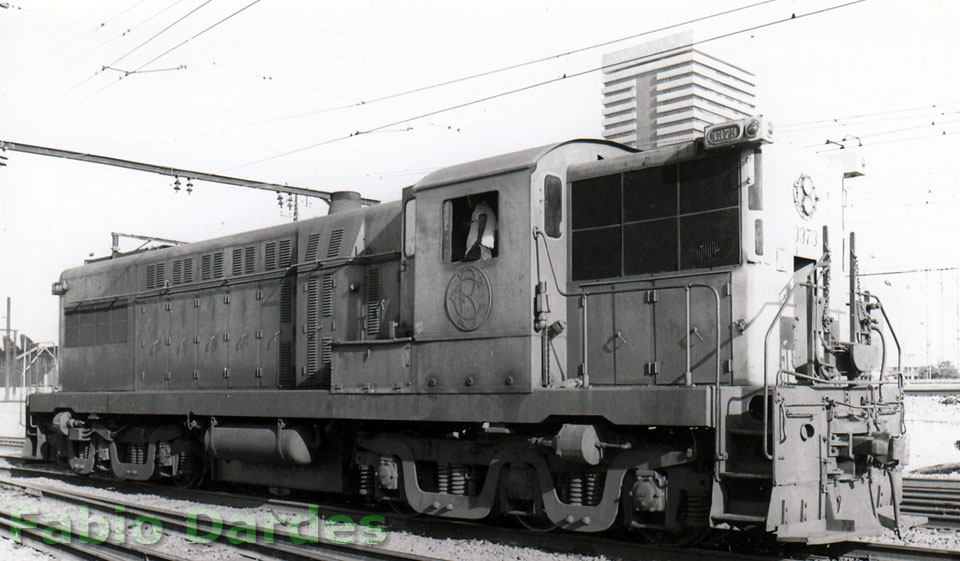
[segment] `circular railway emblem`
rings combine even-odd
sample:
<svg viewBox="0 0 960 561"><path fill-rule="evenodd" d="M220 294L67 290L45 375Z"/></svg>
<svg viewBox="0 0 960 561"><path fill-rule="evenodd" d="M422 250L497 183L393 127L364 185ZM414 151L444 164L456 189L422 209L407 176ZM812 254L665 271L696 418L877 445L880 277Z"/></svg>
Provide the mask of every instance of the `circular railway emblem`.
<svg viewBox="0 0 960 561"><path fill-rule="evenodd" d="M483 271L471 264L462 268L451 277L446 290L445 299L445 309L450 320L457 328L463 331L473 331L482 325L488 316L492 302L492 296L488 278Z"/></svg>
<svg viewBox="0 0 960 561"><path fill-rule="evenodd" d="M816 211L819 198L814 183L811 177L802 173L793 184L793 197L796 208L801 217L806 220L810 220Z"/></svg>

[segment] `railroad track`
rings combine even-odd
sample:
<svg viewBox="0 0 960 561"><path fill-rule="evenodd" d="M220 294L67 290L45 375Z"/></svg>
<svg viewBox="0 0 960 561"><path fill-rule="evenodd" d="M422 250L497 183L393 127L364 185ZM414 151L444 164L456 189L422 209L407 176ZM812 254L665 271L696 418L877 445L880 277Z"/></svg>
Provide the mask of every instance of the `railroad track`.
<svg viewBox="0 0 960 561"><path fill-rule="evenodd" d="M929 521L928 526L947 528L960 528L960 480L949 479L904 478L904 494L901 511L905 513L927 517Z"/></svg>
<svg viewBox="0 0 960 561"><path fill-rule="evenodd" d="M324 524L319 524L315 538L282 524L260 527L259 521L255 521L251 533L245 529L231 535L242 543L233 542L227 523L213 520L204 515L190 514L181 510L175 510L129 501L118 503L87 493L5 478L1 485L15 488L27 494L86 507L91 512L90 519L98 515L109 521L121 512L125 520L133 519L161 532L164 537L176 535L194 543L214 543L242 550L246 558L256 553L258 558L299 561L441 561L435 558L387 550L381 547L359 543L341 543L326 540L346 537L326 533ZM74 530L76 544L70 543L57 544L71 547L71 551L106 559L115 559L110 553L119 553L122 558L145 559L159 559L165 561L185 561L192 560L142 544L143 530L132 530L133 537L128 537L118 544L114 537L116 530L115 526L101 543L87 544L78 539L81 534ZM22 536L40 536L58 526L45 520L42 511L19 520L16 513L0 511L0 525L10 533L16 526ZM103 545L108 547L91 551L89 545ZM86 538L102 537L102 533ZM126 533L129 522L123 526ZM76 550L77 545L87 547ZM43 545L51 545L47 539ZM159 536L152 541L159 542Z"/></svg>
<svg viewBox="0 0 960 561"><path fill-rule="evenodd" d="M922 547L863 543L843 543L807 549L774 552L769 549L756 553L749 547L724 551L702 548L677 548L571 533L539 534L508 527L497 527L467 522L385 514L388 531L402 531L438 538L488 541L552 552L618 558L627 560L698 561L772 561L776 560L819 561L833 560L852 561L942 561L948 559L960 559L960 552L951 552ZM101 487L107 482L114 491L135 494L152 493L166 498L239 508L273 508L305 512L313 503L211 490L183 489L148 483L120 482L110 479L78 478L70 473L24 465L20 466L0 466L0 470L8 470L22 474L58 478L80 486ZM324 551L320 556L296 557L304 552L298 548L282 552L255 549L263 544L243 544L244 552L254 552L291 559L398 559L381 548L371 548L379 557L370 556L368 550L346 552L344 557ZM184 513L138 505L126 506L128 516L152 516L161 521L164 529L183 527ZM324 517L343 514L354 519L370 514L369 510L333 505L318 505ZM71 492L72 498L62 499L85 504L104 500L82 492ZM41 485L26 484L34 486L36 492L49 496L65 492L60 489L42 489ZM201 525L195 529L199 536L211 529L209 525ZM427 559L410 554L399 559ZM285 534L278 532L275 540L282 543ZM20 484L4 478L6 484ZM105 503L105 507L113 508L113 503Z"/></svg>
<svg viewBox="0 0 960 561"><path fill-rule="evenodd" d="M0 436L0 447L13 448L22 448L24 440L24 437L14 437Z"/></svg>

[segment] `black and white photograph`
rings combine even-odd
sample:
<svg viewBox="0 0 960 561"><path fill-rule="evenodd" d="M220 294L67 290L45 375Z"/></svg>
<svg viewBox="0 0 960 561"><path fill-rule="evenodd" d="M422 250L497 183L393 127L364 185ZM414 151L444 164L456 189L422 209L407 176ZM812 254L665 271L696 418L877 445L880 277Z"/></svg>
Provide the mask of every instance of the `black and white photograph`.
<svg viewBox="0 0 960 561"><path fill-rule="evenodd" d="M608 0L401 0L0 0L0 558L13 560L756 561L939 561L960 558L960 76L960 4L949 0Z"/></svg>

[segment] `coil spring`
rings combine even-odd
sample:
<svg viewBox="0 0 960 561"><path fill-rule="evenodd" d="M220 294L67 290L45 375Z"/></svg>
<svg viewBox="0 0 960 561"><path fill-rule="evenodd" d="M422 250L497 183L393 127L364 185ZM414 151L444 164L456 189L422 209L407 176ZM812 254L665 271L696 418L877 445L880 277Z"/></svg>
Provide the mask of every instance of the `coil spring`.
<svg viewBox="0 0 960 561"><path fill-rule="evenodd" d="M710 510L711 497L708 492L696 493L689 493L685 491L681 495L680 504L678 510L678 517L679 521L693 526L705 524L709 516Z"/></svg>
<svg viewBox="0 0 960 561"><path fill-rule="evenodd" d="M437 463L437 480L438 492L447 493L450 491L450 464L446 463Z"/></svg>
<svg viewBox="0 0 960 561"><path fill-rule="evenodd" d="M374 488L373 473L372 465L359 465L359 489L358 491L361 496L369 496L373 495Z"/></svg>
<svg viewBox="0 0 960 561"><path fill-rule="evenodd" d="M181 474L188 475L193 474L196 470L196 458L193 454L183 451L178 454L178 473Z"/></svg>
<svg viewBox="0 0 960 561"><path fill-rule="evenodd" d="M466 471L463 464L452 464L450 467L450 493L454 495L464 495L466 492Z"/></svg>
<svg viewBox="0 0 960 561"><path fill-rule="evenodd" d="M570 474L567 486L567 503L578 505L583 504L583 479L582 474Z"/></svg>
<svg viewBox="0 0 960 561"><path fill-rule="evenodd" d="M128 447L128 463L139 464L145 464L145 454L146 446L143 444L130 444Z"/></svg>
<svg viewBox="0 0 960 561"><path fill-rule="evenodd" d="M91 442L83 442L80 447L78 453L78 457L84 459L88 459L90 455L91 449Z"/></svg>
<svg viewBox="0 0 960 561"><path fill-rule="evenodd" d="M595 506L601 503L602 498L604 481L600 472L590 472L586 474L584 500L584 504L590 506Z"/></svg>

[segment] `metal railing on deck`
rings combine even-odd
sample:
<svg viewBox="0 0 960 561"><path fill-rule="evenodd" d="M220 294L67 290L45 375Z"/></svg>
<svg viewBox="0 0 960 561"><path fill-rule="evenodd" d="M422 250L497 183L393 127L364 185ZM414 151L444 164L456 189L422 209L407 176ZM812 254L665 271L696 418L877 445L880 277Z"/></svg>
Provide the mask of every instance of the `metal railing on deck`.
<svg viewBox="0 0 960 561"><path fill-rule="evenodd" d="M721 377L721 298L717 289L709 284L693 282L687 284L651 287L617 288L592 292L582 289L597 285L585 284L581 286L581 291L570 293L564 291L559 282L544 238L544 246L556 287L560 295L566 298L579 297L581 313L580 330L581 365L580 376L584 387L590 387L588 357L589 353L588 302L590 296L601 296L630 293L652 293L669 290L683 290L685 298L685 359L684 386L693 386L691 350L691 336L696 335L696 330L691 328L691 293L693 289L708 289L714 297L716 323L715 327L716 339L716 347L714 351L716 365L713 396L713 419L715 430L715 458L718 463L725 459L722 450L722 422L720 393ZM544 233L535 227L534 232L535 240L543 237ZM616 336L622 340L621 332L617 331ZM618 284L636 281L617 281ZM603 286L612 284L608 282Z"/></svg>

